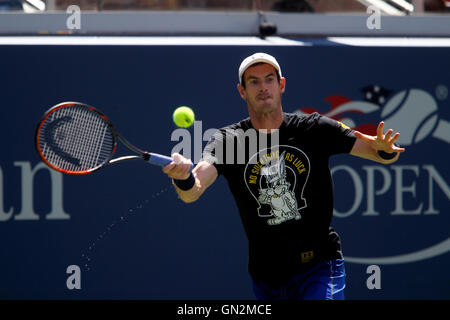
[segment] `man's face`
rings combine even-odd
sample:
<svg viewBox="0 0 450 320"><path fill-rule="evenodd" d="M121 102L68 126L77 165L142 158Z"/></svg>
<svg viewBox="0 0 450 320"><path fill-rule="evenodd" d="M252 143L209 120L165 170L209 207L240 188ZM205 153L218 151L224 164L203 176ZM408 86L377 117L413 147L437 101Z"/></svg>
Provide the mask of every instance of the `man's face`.
<svg viewBox="0 0 450 320"><path fill-rule="evenodd" d="M277 80L277 70L271 65L264 63L247 68L243 75L243 80L245 84L245 88L239 84L238 89L242 98L247 101L248 105L251 110L249 110L260 114L263 113L269 113L275 110L279 107L281 107L281 95L284 91L285 87L285 79L281 78L279 83Z"/></svg>

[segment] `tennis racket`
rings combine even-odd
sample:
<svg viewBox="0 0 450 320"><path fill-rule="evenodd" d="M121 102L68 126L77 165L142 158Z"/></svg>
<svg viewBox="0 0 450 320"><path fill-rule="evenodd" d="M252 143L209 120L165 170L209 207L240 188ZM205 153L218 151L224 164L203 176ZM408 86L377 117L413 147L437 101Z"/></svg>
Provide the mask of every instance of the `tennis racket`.
<svg viewBox="0 0 450 320"><path fill-rule="evenodd" d="M35 137L35 147L42 160L51 168L66 174L88 174L111 164L123 161L140 159L154 165L164 166L172 162L172 158L160 154L147 152L136 147L120 136L109 119L103 113L91 106L77 102L63 102L53 107L46 112L37 127ZM129 149L138 154L113 158L117 148L118 140Z"/></svg>

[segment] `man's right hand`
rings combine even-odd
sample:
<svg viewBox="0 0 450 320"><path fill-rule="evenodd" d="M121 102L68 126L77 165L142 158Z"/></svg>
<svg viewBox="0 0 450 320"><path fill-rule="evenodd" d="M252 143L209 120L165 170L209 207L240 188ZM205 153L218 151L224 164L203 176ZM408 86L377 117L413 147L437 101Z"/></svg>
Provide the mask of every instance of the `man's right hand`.
<svg viewBox="0 0 450 320"><path fill-rule="evenodd" d="M197 200L212 183L216 180L218 173L215 166L205 161L200 161L192 171L196 181L195 185L189 190L182 190L177 187L175 183L173 183L180 199L187 203L193 202ZM178 180L184 180L188 179L191 171L192 161L175 152L172 156L173 161L169 164L163 167L163 172L167 174L170 178Z"/></svg>
<svg viewBox="0 0 450 320"><path fill-rule="evenodd" d="M172 156L173 161L167 165L162 168L163 172L167 174L170 178L180 180L184 180L188 178L190 174L192 165L192 160L188 159L177 153L173 153Z"/></svg>

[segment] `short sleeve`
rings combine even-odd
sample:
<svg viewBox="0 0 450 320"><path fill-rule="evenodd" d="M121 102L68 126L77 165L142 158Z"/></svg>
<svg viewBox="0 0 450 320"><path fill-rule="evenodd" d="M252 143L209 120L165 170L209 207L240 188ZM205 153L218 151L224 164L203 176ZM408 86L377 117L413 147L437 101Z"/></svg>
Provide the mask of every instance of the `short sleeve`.
<svg viewBox="0 0 450 320"><path fill-rule="evenodd" d="M326 146L330 154L349 153L353 147L356 140L356 138L354 134L354 130L347 126L341 122L330 118L325 116L319 116L317 121L318 129L318 133L322 141Z"/></svg>
<svg viewBox="0 0 450 320"><path fill-rule="evenodd" d="M219 130L214 134L213 134L208 142L205 147L202 154L202 160L214 165L217 170L219 175L223 174L224 168L224 160L223 162L224 156L223 151L225 150L224 145L224 138L225 138L223 130Z"/></svg>

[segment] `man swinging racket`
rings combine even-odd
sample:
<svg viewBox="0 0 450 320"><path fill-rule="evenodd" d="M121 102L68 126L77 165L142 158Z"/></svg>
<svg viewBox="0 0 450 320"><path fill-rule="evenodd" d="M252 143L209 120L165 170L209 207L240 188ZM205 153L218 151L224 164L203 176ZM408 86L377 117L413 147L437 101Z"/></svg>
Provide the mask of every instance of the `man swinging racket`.
<svg viewBox="0 0 450 320"><path fill-rule="evenodd" d="M283 112L281 98L285 90L286 79L282 77L281 68L274 57L264 53L256 53L243 60L239 68L239 83L237 87L240 95L247 103L249 118L220 129L210 140L204 150L202 159L191 172L191 161L178 154L172 154L173 162L163 167L163 171L172 179L179 197L186 203L196 201L220 174L225 177L236 202L249 244L249 259L248 270L252 278L255 296L259 299L344 299L345 270L339 235L330 227L333 211L333 187L329 164L329 156L344 153L386 164L394 163L405 149L394 144L400 135L391 129L384 133L384 122L379 123L376 136L370 136L351 129L339 122L316 113L308 115L296 115ZM256 133L258 143L245 145L252 130ZM272 141L264 146L260 143L262 138Z"/></svg>

